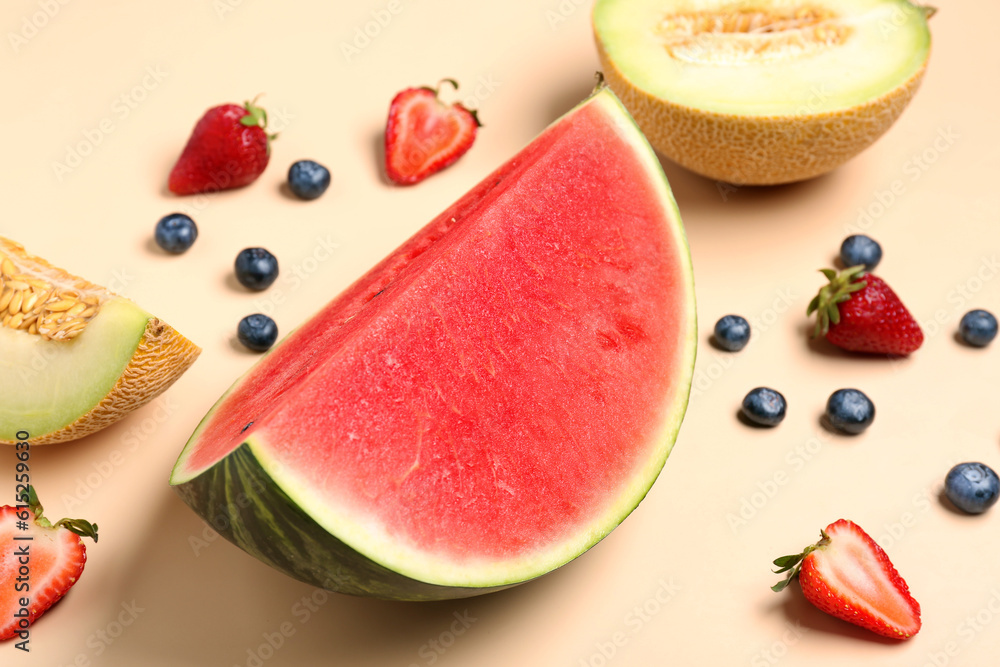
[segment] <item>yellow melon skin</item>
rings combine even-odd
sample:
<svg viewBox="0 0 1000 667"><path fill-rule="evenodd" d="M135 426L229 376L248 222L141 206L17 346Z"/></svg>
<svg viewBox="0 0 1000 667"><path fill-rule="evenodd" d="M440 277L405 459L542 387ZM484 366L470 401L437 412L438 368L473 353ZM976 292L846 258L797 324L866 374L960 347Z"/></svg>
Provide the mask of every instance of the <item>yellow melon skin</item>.
<svg viewBox="0 0 1000 667"><path fill-rule="evenodd" d="M926 69L926 64L905 82L881 96L851 108L814 114L807 113L781 116L744 116L706 111L681 105L651 95L633 85L608 56L601 42L597 39L598 53L607 82L629 110L653 147L665 157L694 172L711 179L737 185L777 185L809 179L831 171L870 146L892 126L918 89Z"/></svg>
<svg viewBox="0 0 1000 667"><path fill-rule="evenodd" d="M109 304L123 304L139 317L145 319L145 326L131 355L117 379L104 396L94 402L89 410L61 428L44 433L29 433L29 444L34 445L55 444L79 439L111 425L164 392L194 363L202 350L163 321L146 313L125 298L118 296L103 288L53 266L44 259L27 253L22 245L0 236L0 252L19 265L26 265L50 278L58 279L65 286L90 293L99 292L107 299L104 308L111 310ZM4 356L13 353L8 349L0 349L0 371L11 362ZM17 441L0 434L0 444L14 445ZM70 344L62 341L46 341L45 345L57 346ZM15 331L16 336L34 335L21 331ZM100 311L89 326L93 326L101 316ZM19 425L4 425L3 434L11 430L5 426ZM80 338L86 337L88 331L84 330Z"/></svg>

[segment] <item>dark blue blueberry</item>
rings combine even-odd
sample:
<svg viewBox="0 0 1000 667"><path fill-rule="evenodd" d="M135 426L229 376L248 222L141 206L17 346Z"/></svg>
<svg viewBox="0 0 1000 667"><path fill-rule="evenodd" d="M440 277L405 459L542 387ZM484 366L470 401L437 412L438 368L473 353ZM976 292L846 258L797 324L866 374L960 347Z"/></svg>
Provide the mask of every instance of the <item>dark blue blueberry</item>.
<svg viewBox="0 0 1000 667"><path fill-rule="evenodd" d="M277 340L278 330L275 321L266 315L257 313L246 316L239 323L237 333L239 341L250 350L261 352L268 350Z"/></svg>
<svg viewBox="0 0 1000 667"><path fill-rule="evenodd" d="M179 254L188 250L195 242L198 232L195 222L187 215L180 213L172 213L160 219L157 223L155 229L155 241L160 248L172 254Z"/></svg>
<svg viewBox="0 0 1000 667"><path fill-rule="evenodd" d="M836 390L829 398L826 407L826 417L830 425L840 431L851 434L858 434L864 431L873 422L875 415L875 407L872 401L860 390L849 388Z"/></svg>
<svg viewBox="0 0 1000 667"><path fill-rule="evenodd" d="M744 348L750 337L750 325L746 319L738 315L726 315L718 320L714 329L714 337L717 344L724 349L730 351L738 351Z"/></svg>
<svg viewBox="0 0 1000 667"><path fill-rule="evenodd" d="M267 249L259 248L246 248L239 253L235 261L235 270L236 276L240 283L249 289L258 291L266 289L275 281L278 275L278 261Z"/></svg>
<svg viewBox="0 0 1000 667"><path fill-rule="evenodd" d="M997 502L1000 497L1000 479L990 467L978 462L966 462L954 466L947 475L945 481L945 493L948 498L956 507L970 514L978 514L984 512Z"/></svg>
<svg viewBox="0 0 1000 667"><path fill-rule="evenodd" d="M848 237L841 243L840 256L845 268L864 264L866 271L873 271L882 258L882 249L876 241L865 235L857 234Z"/></svg>
<svg viewBox="0 0 1000 667"><path fill-rule="evenodd" d="M749 392L745 397L742 404L742 414L753 423L766 426L776 426L784 419L786 411L786 401L782 394L772 389L764 387L757 387Z"/></svg>
<svg viewBox="0 0 1000 667"><path fill-rule="evenodd" d="M288 172L288 185L292 192L301 199L312 200L321 196L331 183L331 174L327 168L312 160L300 160L291 165Z"/></svg>
<svg viewBox="0 0 1000 667"><path fill-rule="evenodd" d="M966 313L961 320L959 330L961 337L965 343L979 348L987 345L996 337L998 330L998 322L994 315L985 310L975 309Z"/></svg>

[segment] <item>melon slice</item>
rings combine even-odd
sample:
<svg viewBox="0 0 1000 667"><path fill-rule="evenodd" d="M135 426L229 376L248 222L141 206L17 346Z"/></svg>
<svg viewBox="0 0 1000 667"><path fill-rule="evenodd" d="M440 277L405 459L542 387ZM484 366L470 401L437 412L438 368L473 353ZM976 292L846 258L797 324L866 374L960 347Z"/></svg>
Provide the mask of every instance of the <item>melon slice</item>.
<svg viewBox="0 0 1000 667"><path fill-rule="evenodd" d="M77 439L112 424L166 390L196 359L201 350L166 324L124 298L26 253L21 245L0 236L0 443L13 444L22 439L34 444L49 444Z"/></svg>
<svg viewBox="0 0 1000 667"><path fill-rule="evenodd" d="M573 559L603 538L631 512L648 491L672 447L686 407L696 348L695 302L689 256L677 208L657 158L610 88L601 87L281 342L229 390L202 421L178 459L170 481L184 500L224 536L256 557L298 579L333 590L392 599L441 599L474 595L533 579Z"/></svg>
<svg viewBox="0 0 1000 667"><path fill-rule="evenodd" d="M760 185L784 183L810 178L830 171L869 146L893 124L918 89L931 48L927 20L934 10L902 0L705 0L696 4L679 0L597 0L591 19L604 74L655 148L678 164L705 176L730 183Z"/></svg>

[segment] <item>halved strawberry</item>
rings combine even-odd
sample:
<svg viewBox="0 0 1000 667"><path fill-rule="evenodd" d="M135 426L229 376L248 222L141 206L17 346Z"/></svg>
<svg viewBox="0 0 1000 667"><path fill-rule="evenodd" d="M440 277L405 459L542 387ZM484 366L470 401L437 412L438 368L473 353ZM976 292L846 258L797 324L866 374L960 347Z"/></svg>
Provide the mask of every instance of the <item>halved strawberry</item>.
<svg viewBox="0 0 1000 667"><path fill-rule="evenodd" d="M3 547L0 559L0 641L18 636L25 640L27 627L66 594L81 576L86 560L86 549L80 536L90 537L97 543L97 525L83 520L63 519L52 524L44 517L34 489L29 486L25 505L0 507L0 543Z"/></svg>
<svg viewBox="0 0 1000 667"><path fill-rule="evenodd" d="M395 96L390 106L385 135L385 162L386 174L393 182L403 185L416 183L450 165L471 148L480 125L476 111L469 110L458 101L448 106L439 99L439 88L422 87L406 89ZM447 82L457 89L458 85L453 79L445 79L441 83Z"/></svg>
<svg viewBox="0 0 1000 667"><path fill-rule="evenodd" d="M881 278L866 272L863 264L837 272L831 269L820 270L829 281L809 303L807 315L817 312L817 321L813 337L824 335L829 342L846 350L892 355L905 356L919 348L925 338L919 325L893 290Z"/></svg>
<svg viewBox="0 0 1000 667"><path fill-rule="evenodd" d="M920 606L910 593L907 585L884 552L869 535L853 522L842 519L831 524L821 531L821 540L805 548L802 553L778 558L773 561L778 568L775 573L789 572L788 577L771 588L776 592L784 589L793 579L798 578L805 598L826 613L884 636L897 639L908 639L921 629Z"/></svg>
<svg viewBox="0 0 1000 667"><path fill-rule="evenodd" d="M269 161L270 142L278 135L266 133L267 113L255 100L242 105L226 104L214 107L206 111L196 125L169 177L168 189L175 194L185 195L243 187L255 181L265 169Z"/></svg>

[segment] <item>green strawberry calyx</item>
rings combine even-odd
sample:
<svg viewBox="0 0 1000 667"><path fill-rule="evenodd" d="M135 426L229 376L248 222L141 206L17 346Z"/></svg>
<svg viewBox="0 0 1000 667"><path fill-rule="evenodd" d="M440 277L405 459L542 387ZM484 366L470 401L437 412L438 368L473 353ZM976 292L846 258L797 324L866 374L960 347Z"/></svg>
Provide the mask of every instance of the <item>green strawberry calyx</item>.
<svg viewBox="0 0 1000 667"><path fill-rule="evenodd" d="M264 130L267 140L267 152L270 153L270 142L278 138L278 133L273 133L269 134L266 132L267 126L267 111L262 107L257 105L257 101L260 97L260 94L251 101L246 101L243 106L248 113L240 118L241 125L248 127L259 127Z"/></svg>
<svg viewBox="0 0 1000 667"><path fill-rule="evenodd" d="M787 577L783 580L772 586L771 590L778 592L782 590L793 580L798 576L802 563L807 555L830 544L831 540L827 533L821 529L821 539L816 543L806 547L802 553L779 557L772 562L780 569L772 571L776 574L788 573Z"/></svg>
<svg viewBox="0 0 1000 667"><path fill-rule="evenodd" d="M456 92L459 88L459 84L455 79L445 78L438 82L437 87L423 86L422 89L432 92L434 96L442 106L447 106L444 102L440 100L440 94L443 84L448 83ZM460 102L455 102L451 105L467 113L471 116L477 127L482 127L483 125L478 116L478 109L471 109Z"/></svg>
<svg viewBox="0 0 1000 667"><path fill-rule="evenodd" d="M806 312L807 316L817 312L817 319L813 337L817 337L827 334L831 324L836 325L840 320L839 304L849 300L852 294L863 289L867 286L867 281L858 279L865 273L865 265L858 265L847 268L838 273L832 269L823 269L819 270L829 281L810 302Z"/></svg>
<svg viewBox="0 0 1000 667"><path fill-rule="evenodd" d="M43 516L43 508L32 485L28 485L28 506L30 510L34 515L34 520L35 524L43 528L64 528L82 537L89 537L93 539L95 543L98 541L98 526L85 520L64 518L52 524L48 519Z"/></svg>

